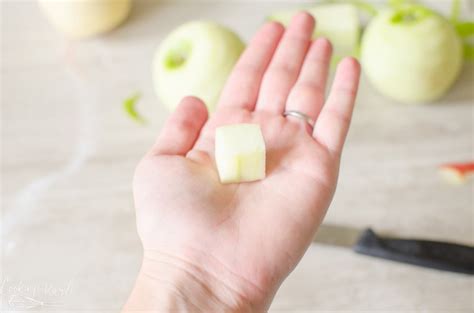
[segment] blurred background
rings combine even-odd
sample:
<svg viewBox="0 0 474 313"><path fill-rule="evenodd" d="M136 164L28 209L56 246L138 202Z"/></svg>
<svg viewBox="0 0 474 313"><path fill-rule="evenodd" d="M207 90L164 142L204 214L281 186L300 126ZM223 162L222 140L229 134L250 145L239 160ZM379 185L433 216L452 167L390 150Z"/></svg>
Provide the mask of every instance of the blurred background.
<svg viewBox="0 0 474 313"><path fill-rule="evenodd" d="M74 14L84 14L78 8L73 15L56 17L55 9L43 3L49 1L1 0L1 217L0 311L7 312L22 309L69 312L118 312L131 289L141 261L141 246L136 234L131 184L134 167L153 141L169 111L155 91L153 76L160 75L152 65L158 47L165 37L182 23L198 19L209 19L230 28L246 43L262 23L275 12L289 12L302 6L316 6L317 2L273 1L169 1L136 0L105 27L115 28L96 36L80 39L57 26L62 23L79 23ZM371 227L378 232L404 238L412 237L474 245L474 192L472 180L463 180L456 166L441 166L445 164L467 163L474 161L474 65L467 59L445 93L426 104L402 103L382 90L366 70L363 77L352 124L342 162L338 190L324 223L362 228ZM282 286L273 303L271 312L372 311L406 312L411 311L474 312L474 281L471 276L411 266L358 255L347 249L314 243L299 265ZM421 2L451 19L452 1L434 0ZM473 19L472 2L463 1L457 19ZM358 5L363 25L372 17ZM427 58L445 53L434 49L425 51ZM454 184L440 175L441 170L459 183ZM85 13L89 26L95 23L92 13ZM453 68L449 66L435 74L441 77ZM416 76L415 69L407 65L406 70ZM387 4L383 2L371 2L378 8ZM140 97L135 103L130 97L138 93ZM146 123L135 116L137 111ZM456 56L446 55L448 62ZM90 30L91 35L102 26ZM77 24L68 30L77 31Z"/></svg>

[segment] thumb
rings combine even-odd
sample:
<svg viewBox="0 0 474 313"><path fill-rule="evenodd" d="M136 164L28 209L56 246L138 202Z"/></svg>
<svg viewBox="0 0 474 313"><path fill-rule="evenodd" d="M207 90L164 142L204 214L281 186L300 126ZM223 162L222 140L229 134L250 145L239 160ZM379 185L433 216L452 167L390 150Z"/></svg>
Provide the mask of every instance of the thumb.
<svg viewBox="0 0 474 313"><path fill-rule="evenodd" d="M207 120L208 116L207 108L199 98L193 97L184 97L178 106L166 121L156 142L152 148L150 153L157 155L180 155L184 156L193 146L199 135L201 129Z"/></svg>

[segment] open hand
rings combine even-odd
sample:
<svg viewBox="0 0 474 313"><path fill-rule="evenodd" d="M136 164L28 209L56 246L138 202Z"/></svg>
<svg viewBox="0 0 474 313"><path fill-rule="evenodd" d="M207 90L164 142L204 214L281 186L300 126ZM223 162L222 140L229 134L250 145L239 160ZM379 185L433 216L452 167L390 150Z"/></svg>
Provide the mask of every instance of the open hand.
<svg viewBox="0 0 474 313"><path fill-rule="evenodd" d="M206 311L265 311L279 286L300 260L310 243L327 210L335 190L342 147L348 130L358 86L360 67L355 59L347 58L340 62L330 94L324 99L332 46L326 39L311 40L314 24L313 17L301 12L293 20L287 29L276 23L267 23L257 33L236 65L221 95L217 110L209 119L205 105L198 98L186 97L166 123L157 141L138 166L134 182L134 193L137 215L138 231L144 247L144 260L141 279L180 298L167 306ZM224 185L220 183L214 160L214 134L217 126L243 122L260 124L267 148L267 178L256 182ZM314 128L302 119L282 116L285 110L295 110L305 114L315 121ZM139 299L144 287L136 287L129 301L129 307L144 307ZM162 305L163 300L155 300Z"/></svg>

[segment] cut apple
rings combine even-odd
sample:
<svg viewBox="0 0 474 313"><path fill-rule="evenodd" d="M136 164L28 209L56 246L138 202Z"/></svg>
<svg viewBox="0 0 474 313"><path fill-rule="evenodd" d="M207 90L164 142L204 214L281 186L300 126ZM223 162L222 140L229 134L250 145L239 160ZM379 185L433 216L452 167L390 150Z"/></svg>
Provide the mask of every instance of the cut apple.
<svg viewBox="0 0 474 313"><path fill-rule="evenodd" d="M372 19L365 29L361 44L360 58L365 75L373 86L382 94L401 103L412 104L433 102L443 96L451 87L461 72L463 61L463 45L451 22L436 12L422 6L410 5L395 9L385 9Z"/></svg>
<svg viewBox="0 0 474 313"><path fill-rule="evenodd" d="M266 156L264 139L259 124L234 124L220 127L216 129L215 142L215 157L218 171L221 183L232 183L247 182L259 180L265 178L265 156Z"/></svg>
<svg viewBox="0 0 474 313"><path fill-rule="evenodd" d="M440 173L445 180L450 183L455 184L462 184L466 182L470 178L474 176L474 162L468 162L470 163L445 164L440 166Z"/></svg>
<svg viewBox="0 0 474 313"><path fill-rule="evenodd" d="M316 19L317 23L313 37L326 37L332 42L334 50L334 59L338 59L347 56L356 56L358 51L361 29L359 16L357 8L351 4L344 4L324 4L307 8L302 8L298 10L290 10L277 12L268 17L269 20L280 22L284 25L288 25L294 15L301 11L305 11L312 15Z"/></svg>
<svg viewBox="0 0 474 313"><path fill-rule="evenodd" d="M164 39L155 55L153 63L153 79L156 92L162 104L171 110L175 108L183 97L191 95L202 99L211 113L215 110L221 90L245 46L236 33L226 27L211 21L203 21L199 20L185 23L174 30Z"/></svg>

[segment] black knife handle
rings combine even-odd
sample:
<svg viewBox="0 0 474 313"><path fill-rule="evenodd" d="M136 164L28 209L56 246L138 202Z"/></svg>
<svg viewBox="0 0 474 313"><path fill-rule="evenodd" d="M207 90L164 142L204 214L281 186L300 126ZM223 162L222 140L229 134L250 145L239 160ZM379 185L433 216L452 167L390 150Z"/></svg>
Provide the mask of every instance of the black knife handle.
<svg viewBox="0 0 474 313"><path fill-rule="evenodd" d="M384 238L377 235L374 231L369 228L364 231L353 249L357 253L404 263L441 270L469 274L474 275L474 247L461 245L452 243L410 239L406 239Z"/></svg>

